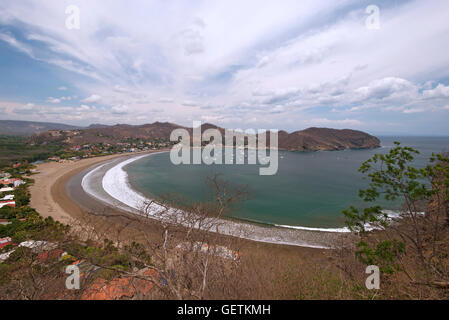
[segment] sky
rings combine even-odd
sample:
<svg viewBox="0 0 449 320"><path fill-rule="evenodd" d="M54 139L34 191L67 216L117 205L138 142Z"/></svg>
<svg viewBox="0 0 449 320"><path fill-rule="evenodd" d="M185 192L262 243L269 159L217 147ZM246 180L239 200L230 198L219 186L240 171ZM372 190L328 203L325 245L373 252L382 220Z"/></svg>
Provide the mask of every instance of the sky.
<svg viewBox="0 0 449 320"><path fill-rule="evenodd" d="M449 0L410 1L388 0L353 1L303 0L262 1L258 0L209 0L129 1L1 0L0 8L0 119L58 122L77 125L126 123L136 125L159 121L191 126L193 121L209 122L232 129L280 129L292 131L313 127L350 128L380 135L449 135Z"/></svg>

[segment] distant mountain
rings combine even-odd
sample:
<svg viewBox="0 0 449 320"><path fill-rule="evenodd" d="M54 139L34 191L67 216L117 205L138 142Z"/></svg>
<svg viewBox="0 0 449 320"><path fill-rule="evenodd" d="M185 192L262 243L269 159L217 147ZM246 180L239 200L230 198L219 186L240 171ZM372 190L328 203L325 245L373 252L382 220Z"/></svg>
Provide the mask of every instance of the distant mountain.
<svg viewBox="0 0 449 320"><path fill-rule="evenodd" d="M375 148L380 147L380 141L378 138L361 131L347 129L341 130L325 128L310 128L308 129L294 132L289 134L284 131L279 131L279 148L281 149L295 151L323 151L349 149L358 149Z"/></svg>
<svg viewBox="0 0 449 320"><path fill-rule="evenodd" d="M108 127L108 125L98 124L93 124L89 125L86 129L91 129L98 128L96 129L100 128L104 128Z"/></svg>
<svg viewBox="0 0 449 320"><path fill-rule="evenodd" d="M57 123L37 122L27 121L5 120L0 120L0 135L13 135L26 136L41 133L50 130L74 130L80 128L80 127Z"/></svg>
<svg viewBox="0 0 449 320"><path fill-rule="evenodd" d="M151 124L137 125L118 124L113 126L93 125L87 128L74 130L77 132L70 133L56 134L53 132L44 132L37 135L33 138L36 142L42 142L47 140L58 141L62 141L71 145L98 144L98 143L109 144L114 144L131 139L157 139L168 141L173 130L182 128L188 131L192 137L192 130L194 129L167 122L156 122ZM378 138L361 131L347 129L343 130L324 128L310 128L305 130L288 133L285 131L279 131L278 149L294 151L311 151L374 148L381 146ZM202 125L201 131L203 132L208 129L218 129L224 136L226 129L207 123ZM267 136L267 143L269 146L269 136Z"/></svg>
<svg viewBox="0 0 449 320"><path fill-rule="evenodd" d="M130 139L158 139L168 141L170 137L171 132L175 129L184 127L174 124L166 122L164 123L156 122L152 124L138 125L119 124L110 126L96 125L81 129L74 130L73 132L59 132L49 131L38 134L32 137L32 140L37 143L41 143L45 141L59 141L72 145L96 144L100 143L113 145Z"/></svg>
<svg viewBox="0 0 449 320"><path fill-rule="evenodd" d="M174 124L166 122L156 122L151 124L137 125L119 124L111 126L93 128L89 128L82 131L83 135L88 136L102 136L115 139L132 138L146 138L150 137L160 139L169 139L171 133L174 129L183 128L185 127Z"/></svg>

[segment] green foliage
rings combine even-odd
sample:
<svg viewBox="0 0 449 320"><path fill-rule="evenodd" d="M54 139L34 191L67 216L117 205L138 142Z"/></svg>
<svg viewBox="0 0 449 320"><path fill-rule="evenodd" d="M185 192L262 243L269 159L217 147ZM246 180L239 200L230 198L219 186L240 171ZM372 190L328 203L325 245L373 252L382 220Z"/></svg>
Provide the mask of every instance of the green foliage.
<svg viewBox="0 0 449 320"><path fill-rule="evenodd" d="M50 217L43 219L34 209L27 207L16 208L8 213L16 212L16 216L22 215L25 217L25 221L18 220L16 217L11 220L12 223L8 225L0 225L0 237L11 237L15 243L19 243L23 241L31 239L38 240L61 240L69 229L69 227L58 222Z"/></svg>
<svg viewBox="0 0 449 320"><path fill-rule="evenodd" d="M128 270L131 266L131 259L129 254L124 251L125 253L120 252L117 248L112 241L105 239L103 247L99 247L94 245L90 245L84 246L76 241L70 242L65 245L64 248L70 256L74 256L80 259L85 259L90 263L94 265L101 266L112 266L117 269Z"/></svg>
<svg viewBox="0 0 449 320"><path fill-rule="evenodd" d="M57 144L50 143L43 145L34 145L30 143L29 138L25 137L17 136L8 136L0 135L0 166L4 166L9 165L13 162L20 162L24 161L33 162L39 160L43 160L53 155L56 151L60 150L62 146ZM21 167L20 170L24 170Z"/></svg>
<svg viewBox="0 0 449 320"><path fill-rule="evenodd" d="M427 172L428 176L439 178L432 180L433 187L439 191L444 190L445 199L449 201L449 157L439 154L433 154L430 161L433 165L426 167Z"/></svg>
<svg viewBox="0 0 449 320"><path fill-rule="evenodd" d="M30 200L30 194L27 187L27 184L23 184L19 186L14 190L14 199L17 207L25 206L29 204Z"/></svg>
<svg viewBox="0 0 449 320"><path fill-rule="evenodd" d="M85 248L82 244L77 241L68 241L70 242L65 243L63 247L63 251L64 250L70 255L76 257L83 257Z"/></svg>
<svg viewBox="0 0 449 320"><path fill-rule="evenodd" d="M129 269L131 266L130 258L129 256L125 254L121 254L117 252L116 253L112 253L101 256L100 265L112 266L116 266L119 265L125 270Z"/></svg>
<svg viewBox="0 0 449 320"><path fill-rule="evenodd" d="M406 210L400 214L416 219L420 210L419 203L426 203L435 195L445 189L446 199L449 199L449 159L441 155L432 155L429 165L423 168L416 168L410 165L419 151L409 147L403 147L399 142L395 142L395 146L386 154L377 154L363 163L359 170L369 181L368 189L359 190L359 197L368 203L373 203L381 198L391 201L399 199L403 200ZM361 241L358 245L358 250L356 254L360 261L369 265L373 264L381 266L384 272L391 273L395 270L394 260L404 252L404 244L395 240L382 242L372 249L367 242ZM355 231L363 236L366 232L365 226L368 224L375 228L387 228L391 222L387 214L383 212L381 206L372 206L362 210L352 207L343 211L347 225L351 231ZM418 240L415 245L421 245ZM421 249L417 248L422 256Z"/></svg>
<svg viewBox="0 0 449 320"><path fill-rule="evenodd" d="M97 258L101 257L102 253L102 252L101 248L93 247L87 247L85 251L85 253L86 257L92 259L92 260L96 260Z"/></svg>
<svg viewBox="0 0 449 320"><path fill-rule="evenodd" d="M104 269L100 269L93 274L92 279L92 280L95 279L99 278L104 279L108 281L111 280L119 275L117 271L103 268Z"/></svg>
<svg viewBox="0 0 449 320"><path fill-rule="evenodd" d="M64 255L61 259L61 261L65 264L70 264L76 261L76 258L69 254Z"/></svg>
<svg viewBox="0 0 449 320"><path fill-rule="evenodd" d="M392 241L386 240L379 243L374 249L369 246L366 242L362 241L357 244L357 248L359 249L356 253L356 255L363 264L370 265L378 265L381 271L387 274L392 274L395 270L399 270L399 266L395 262L396 258L400 255L404 253L405 249L403 243L395 240Z"/></svg>
<svg viewBox="0 0 449 320"><path fill-rule="evenodd" d="M130 246L125 246L124 251L128 253L132 256L148 264L151 264L151 255L149 255L144 246L138 243L134 242L132 242ZM145 266L142 264L138 264L137 266L138 268L142 268Z"/></svg>
<svg viewBox="0 0 449 320"><path fill-rule="evenodd" d="M410 200L417 200L423 198L428 198L432 195L432 191L429 186L426 180L429 176L429 172L428 167L422 169L418 169L408 165L414 161L414 156L420 153L419 151L409 147L401 147L400 142L395 142L396 147L390 150L389 154L377 154L372 158L363 163L359 171L367 175L370 181L370 185L368 189L360 190L359 195L364 201L373 202L383 195L386 200L395 200L401 197L406 197Z"/></svg>
<svg viewBox="0 0 449 320"><path fill-rule="evenodd" d="M5 206L1 208L0 209L0 219L11 219L16 218L17 214L17 209L9 206Z"/></svg>
<svg viewBox="0 0 449 320"><path fill-rule="evenodd" d="M366 224L368 223L371 225L378 225L385 228L388 224L388 215L382 211L381 206L376 206L364 208L362 212L358 209L353 206L352 205L349 209L343 210L343 214L345 215L346 219L345 223L352 232L356 232L361 233L366 231Z"/></svg>
<svg viewBox="0 0 449 320"><path fill-rule="evenodd" d="M408 211L415 214L418 210L417 205L418 201L425 200L429 200L438 190L432 187L431 182L435 176L435 170L433 166L429 165L424 168L418 169L410 165L419 151L409 147L402 147L399 142L395 142L395 148L391 149L388 154L377 154L362 164L359 171L364 174L369 181L369 187L359 191L359 195L365 202L372 203L382 197L387 200L393 201L399 199L404 201ZM385 228L389 224L388 216L383 212L379 206L373 206L360 211L353 207L342 212L346 218L346 222L351 230L362 233L366 231L364 226L368 223L374 226Z"/></svg>
<svg viewBox="0 0 449 320"><path fill-rule="evenodd" d="M8 263L12 263L21 261L22 262L27 263L31 263L32 261L32 251L30 248L24 247L19 247L10 254L8 259L5 261Z"/></svg>

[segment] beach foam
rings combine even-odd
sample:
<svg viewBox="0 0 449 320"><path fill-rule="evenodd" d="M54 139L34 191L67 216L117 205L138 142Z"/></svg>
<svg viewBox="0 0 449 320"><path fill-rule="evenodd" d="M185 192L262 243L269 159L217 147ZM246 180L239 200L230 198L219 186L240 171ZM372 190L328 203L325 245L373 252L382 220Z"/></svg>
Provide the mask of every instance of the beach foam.
<svg viewBox="0 0 449 320"><path fill-rule="evenodd" d="M323 232L342 233L349 233L351 232L348 227L336 228L322 228L304 227L300 226L282 225L274 224L274 226L282 228L293 229L297 230L316 231Z"/></svg>
<svg viewBox="0 0 449 320"><path fill-rule="evenodd" d="M132 208L140 211L143 209L143 205L150 200L134 190L130 185L127 173L123 168L127 165L144 157L151 155L157 154L159 153L154 153L135 157L121 162L117 165L107 171L103 178L102 183L103 189L112 197ZM159 210L163 210L163 207L153 203L147 212L147 214L153 214Z"/></svg>
<svg viewBox="0 0 449 320"><path fill-rule="evenodd" d="M102 176L102 171L104 171L104 167L110 164L110 162L105 163L91 170L85 174L81 182L81 186L86 193L101 201L102 202L127 211L134 208L133 213L140 214L143 204L150 199L148 199L139 193L132 189L129 183L127 174L123 169L123 167L131 163L140 159L158 153L153 153L134 157L120 162L108 170ZM99 189L93 186L92 180L96 180L101 178L102 191L108 194L111 198L104 197ZM153 213L161 207L154 203L151 208Z"/></svg>

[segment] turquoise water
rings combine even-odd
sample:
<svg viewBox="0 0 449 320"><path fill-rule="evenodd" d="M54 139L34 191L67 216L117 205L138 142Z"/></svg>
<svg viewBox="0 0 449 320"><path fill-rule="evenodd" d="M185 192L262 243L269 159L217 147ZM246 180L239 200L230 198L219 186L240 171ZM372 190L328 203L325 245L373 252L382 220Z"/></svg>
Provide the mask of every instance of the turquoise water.
<svg viewBox="0 0 449 320"><path fill-rule="evenodd" d="M413 147L421 151L415 162L415 166L424 166L432 152L449 151L449 138L421 137L381 137L382 148L366 150L353 150L322 152L279 152L279 170L275 176L260 176L258 165L184 165L176 166L171 164L168 153L157 154L134 162L124 168L128 173L131 186L148 197L152 197L170 193L178 194L192 200L206 200L212 194L205 184L206 178L218 173L232 185L248 185L251 193L249 200L235 209L231 216L237 218L272 224L312 227L342 227L344 223L341 211L352 205L363 205L358 197L358 190L366 186L361 174L357 171L361 164L376 153L386 153L393 145L393 141L400 141L405 145ZM379 203L387 209L393 210L398 209L400 203Z"/></svg>

